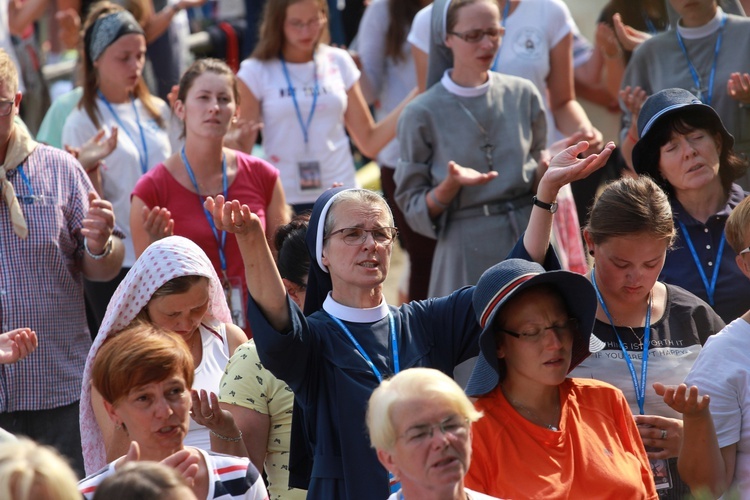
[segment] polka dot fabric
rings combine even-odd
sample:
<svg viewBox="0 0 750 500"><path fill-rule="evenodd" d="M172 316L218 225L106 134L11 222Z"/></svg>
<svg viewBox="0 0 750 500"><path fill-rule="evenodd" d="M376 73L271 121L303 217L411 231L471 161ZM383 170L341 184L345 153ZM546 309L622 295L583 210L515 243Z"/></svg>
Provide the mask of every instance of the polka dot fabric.
<svg viewBox="0 0 750 500"><path fill-rule="evenodd" d="M109 336L122 330L129 325L148 302L155 291L172 279L182 276L197 275L209 278L209 305L204 322L213 320L224 323L231 323L231 315L222 286L213 266L203 250L192 241L179 236L171 236L151 244L137 260L117 289L110 302L98 334L89 352L85 365L80 403L80 423L85 469L87 475L97 471L106 465L104 442L91 405L91 374L95 357L100 347Z"/></svg>

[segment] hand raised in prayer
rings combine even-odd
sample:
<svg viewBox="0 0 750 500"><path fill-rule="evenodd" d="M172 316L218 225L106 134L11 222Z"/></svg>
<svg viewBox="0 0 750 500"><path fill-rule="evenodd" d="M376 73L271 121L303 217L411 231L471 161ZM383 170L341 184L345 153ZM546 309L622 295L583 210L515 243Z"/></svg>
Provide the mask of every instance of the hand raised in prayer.
<svg viewBox="0 0 750 500"><path fill-rule="evenodd" d="M250 210L249 206L242 204L242 206L238 200L226 201L222 195L218 195L215 199L212 197L207 197L204 203L204 207L211 213L217 230L222 230L233 233L239 236L250 235L262 237L265 242L265 235L262 224L258 216Z"/></svg>
<svg viewBox="0 0 750 500"><path fill-rule="evenodd" d="M638 117L642 106L648 97L645 91L639 86L632 87L627 85L625 88L619 91L619 97L626 109L631 113L632 116L631 123L637 123Z"/></svg>
<svg viewBox="0 0 750 500"><path fill-rule="evenodd" d="M112 205L109 201L102 199L94 192L90 192L88 196L89 198L89 209L85 217L82 222L83 226L80 233L87 239L87 244L90 252L96 255L102 254L113 231L115 222L115 216L113 210Z"/></svg>
<svg viewBox="0 0 750 500"><path fill-rule="evenodd" d="M473 186L482 185L488 183L498 175L498 171L492 171L483 173L471 168L464 167L453 161L449 161L448 166L448 171L450 178L460 186Z"/></svg>
<svg viewBox="0 0 750 500"><path fill-rule="evenodd" d="M537 189L537 195L539 199L544 201L555 200L560 189L567 184L585 178L593 172L604 166L615 148L615 144L610 142L597 154L592 154L583 159L577 157L588 149L590 144L586 141L582 141L568 147L553 157L549 162L549 166L542 176Z"/></svg>
<svg viewBox="0 0 750 500"><path fill-rule="evenodd" d="M191 398L192 402L190 412L192 419L197 423L204 426L213 431L224 436L234 437L239 435L239 430L235 424L232 414L229 411L221 409L217 396L214 392L208 393L203 389L199 391L193 389L191 392Z"/></svg>
<svg viewBox="0 0 750 500"><path fill-rule="evenodd" d="M746 73L742 74L735 72L730 75L730 78L727 83L727 91L730 97L743 104L750 104L750 74Z"/></svg>
<svg viewBox="0 0 750 500"><path fill-rule="evenodd" d="M651 35L645 32L637 30L623 23L620 13L613 14L614 31L620 43L624 49L631 52L637 48L642 43L651 38Z"/></svg>
<svg viewBox="0 0 750 500"><path fill-rule="evenodd" d="M142 210L143 226L149 238L149 244L174 234L174 221L171 217L171 213L168 209L156 206L149 210L145 205Z"/></svg>
<svg viewBox="0 0 750 500"><path fill-rule="evenodd" d="M38 344L37 334L29 328L20 328L0 334L0 364L9 364L14 363L26 357L37 348Z"/></svg>

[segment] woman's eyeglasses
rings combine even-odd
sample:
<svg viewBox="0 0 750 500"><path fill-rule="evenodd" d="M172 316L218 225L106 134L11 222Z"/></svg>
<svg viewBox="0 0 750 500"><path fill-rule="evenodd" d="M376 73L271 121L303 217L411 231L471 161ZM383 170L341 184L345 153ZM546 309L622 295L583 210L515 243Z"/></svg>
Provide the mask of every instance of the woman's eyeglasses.
<svg viewBox="0 0 750 500"><path fill-rule="evenodd" d="M503 332L521 340L531 342L538 342L544 337L543 333L548 330L552 330L560 339L563 335L574 334L578 329L578 320L574 318L570 318L565 322L539 328L525 332L516 332L502 328L498 328L498 331Z"/></svg>
<svg viewBox="0 0 750 500"><path fill-rule="evenodd" d="M414 445L420 445L433 438L436 428L444 435L450 435L456 438L463 439L468 436L469 420L457 415L452 415L437 423L433 424L427 424L414 426L408 429L400 437L406 440L407 444Z"/></svg>
<svg viewBox="0 0 750 500"><path fill-rule="evenodd" d="M325 22L326 18L322 15L317 18L311 20L307 22L303 22L298 20L293 20L287 21L287 25L291 28L297 31L302 31L307 28L314 30L318 29Z"/></svg>
<svg viewBox="0 0 750 500"><path fill-rule="evenodd" d="M342 234L342 239L346 245L353 246L361 245L366 241L368 233L372 235L374 241L379 244L385 246L391 245L398 232L395 227L384 227L371 229L367 229L355 227L347 227L332 232L324 239L328 239L338 234Z"/></svg>
<svg viewBox="0 0 750 500"><path fill-rule="evenodd" d="M449 34L456 36L466 42L471 44L478 43L486 36L493 42L498 40L504 34L505 30L504 28L499 26L490 28L484 30L480 29L475 29L462 32L449 32Z"/></svg>
<svg viewBox="0 0 750 500"><path fill-rule="evenodd" d="M0 100L0 116L7 116L12 112L14 105L15 101L13 100Z"/></svg>

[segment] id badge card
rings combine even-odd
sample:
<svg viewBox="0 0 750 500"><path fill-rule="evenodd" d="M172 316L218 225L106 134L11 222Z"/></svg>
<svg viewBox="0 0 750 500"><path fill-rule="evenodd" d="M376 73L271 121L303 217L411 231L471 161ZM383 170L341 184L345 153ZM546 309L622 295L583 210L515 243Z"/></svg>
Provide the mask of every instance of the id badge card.
<svg viewBox="0 0 750 500"><path fill-rule="evenodd" d="M671 489L673 485L668 460L664 459L657 459L653 460L650 460L650 464L655 483L656 490L662 490Z"/></svg>
<svg viewBox="0 0 750 500"><path fill-rule="evenodd" d="M237 326L243 329L246 327L246 317L243 296L243 288L241 279L238 277L225 277L223 284L226 298L231 314L233 323Z"/></svg>
<svg viewBox="0 0 750 500"><path fill-rule="evenodd" d="M318 190L322 188L322 182L321 163L317 160L307 157L306 157L297 161L297 168L299 187L301 191Z"/></svg>

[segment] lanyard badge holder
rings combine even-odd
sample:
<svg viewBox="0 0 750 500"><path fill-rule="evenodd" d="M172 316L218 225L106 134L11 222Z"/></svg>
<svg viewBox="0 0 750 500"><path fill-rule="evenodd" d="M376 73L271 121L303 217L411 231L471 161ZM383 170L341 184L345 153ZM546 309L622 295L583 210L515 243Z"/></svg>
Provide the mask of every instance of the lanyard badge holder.
<svg viewBox="0 0 750 500"><path fill-rule="evenodd" d="M219 232L214 224L212 215L203 205L203 199L200 193L197 180L186 156L184 145L181 151L181 157L194 188L198 196L198 200L213 234L218 247L220 261L222 285L231 314L233 323L239 327L244 329L246 325L246 317L244 309L243 292L242 280L238 277L229 277L227 273L227 266L225 250L226 240L226 231ZM228 182L226 170L226 155L222 156L222 193L225 199L228 199Z"/></svg>
<svg viewBox="0 0 750 500"><path fill-rule="evenodd" d="M296 90L293 86L284 57L280 55L279 57L287 84L287 90L288 94L292 99L296 114L297 119L303 134L305 148L301 157L296 160L298 181L300 191L318 190L322 189L322 183L321 162L310 156L309 137L310 126L316 109L317 100L319 93L319 86L317 70L317 65L313 58L314 78L314 85L312 89L312 105L306 121L303 121L301 110L297 99Z"/></svg>
<svg viewBox="0 0 750 500"><path fill-rule="evenodd" d="M591 270L591 279L598 301L609 321L619 345L631 376L640 415L645 415L644 409L649 351L651 336L651 323L652 297L650 296L645 320L642 353L641 376L639 380L632 360L618 332L614 321L598 288L595 275L595 269ZM668 461L664 459L649 459L657 490L670 489L673 485ZM646 451L651 451L649 446Z"/></svg>
<svg viewBox="0 0 750 500"><path fill-rule="evenodd" d="M371 358L347 327L339 318L327 313L329 316L338 326L360 354L380 383L384 377L374 364ZM399 374L400 368L400 364L397 333L393 314L389 310L388 314L389 322L389 335L391 343L391 354L394 368L393 375ZM398 492L401 488L400 482L389 470L389 489L391 494Z"/></svg>

